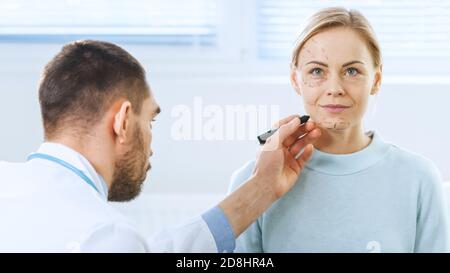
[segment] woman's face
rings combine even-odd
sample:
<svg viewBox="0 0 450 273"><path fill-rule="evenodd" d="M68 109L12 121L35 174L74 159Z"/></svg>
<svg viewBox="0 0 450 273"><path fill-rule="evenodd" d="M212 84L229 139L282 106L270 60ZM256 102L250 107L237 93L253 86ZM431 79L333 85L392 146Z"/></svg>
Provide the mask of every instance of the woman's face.
<svg viewBox="0 0 450 273"><path fill-rule="evenodd" d="M344 130L360 124L367 107L369 95L375 94L378 90L381 80L381 67L375 69L372 57L363 38L350 28L337 27L317 34L310 38L304 45L299 54L297 67L291 70L291 79L294 87L299 94L303 96L305 110L320 127L333 130Z"/></svg>

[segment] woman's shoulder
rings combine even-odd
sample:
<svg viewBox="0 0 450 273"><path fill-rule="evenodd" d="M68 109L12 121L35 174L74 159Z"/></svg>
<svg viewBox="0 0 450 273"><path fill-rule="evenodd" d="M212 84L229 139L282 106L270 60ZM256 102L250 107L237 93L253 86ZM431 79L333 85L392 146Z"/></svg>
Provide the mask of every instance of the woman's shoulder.
<svg viewBox="0 0 450 273"><path fill-rule="evenodd" d="M392 143L387 144L391 146L389 159L392 161L393 165L399 168L406 169L415 172L423 178L439 178L440 176L438 169L433 161L429 158L421 154L402 147Z"/></svg>

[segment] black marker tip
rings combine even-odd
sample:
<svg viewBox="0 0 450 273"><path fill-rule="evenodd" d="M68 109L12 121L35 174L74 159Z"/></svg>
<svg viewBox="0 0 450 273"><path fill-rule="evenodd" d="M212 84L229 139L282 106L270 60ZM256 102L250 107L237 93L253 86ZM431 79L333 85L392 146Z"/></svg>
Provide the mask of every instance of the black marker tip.
<svg viewBox="0 0 450 273"><path fill-rule="evenodd" d="M300 117L301 124L303 124L307 122L310 118L310 116L308 115L304 115Z"/></svg>

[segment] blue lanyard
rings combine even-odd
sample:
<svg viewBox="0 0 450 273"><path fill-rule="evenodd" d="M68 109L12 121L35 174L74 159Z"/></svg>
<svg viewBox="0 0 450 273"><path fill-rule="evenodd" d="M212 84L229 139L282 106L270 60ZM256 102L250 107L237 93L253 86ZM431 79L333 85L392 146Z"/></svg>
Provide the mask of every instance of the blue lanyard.
<svg viewBox="0 0 450 273"><path fill-rule="evenodd" d="M70 170L85 181L85 182L93 188L99 193L100 193L95 185L92 180L83 173L83 172L72 165L60 159L46 154L38 153L34 153L29 156L27 160L30 161L28 160L36 159L36 158L48 160L56 163Z"/></svg>

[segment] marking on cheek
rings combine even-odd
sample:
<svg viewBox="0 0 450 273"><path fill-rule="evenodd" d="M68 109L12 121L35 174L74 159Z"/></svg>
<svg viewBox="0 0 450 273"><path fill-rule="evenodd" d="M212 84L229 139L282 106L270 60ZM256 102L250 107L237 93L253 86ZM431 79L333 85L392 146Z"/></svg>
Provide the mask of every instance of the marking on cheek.
<svg viewBox="0 0 450 273"><path fill-rule="evenodd" d="M308 83L308 87L314 88L319 86L323 83L320 81L318 82L310 82Z"/></svg>
<svg viewBox="0 0 450 273"><path fill-rule="evenodd" d="M304 85L310 86L310 83L308 81L303 78L302 79L303 86Z"/></svg>

